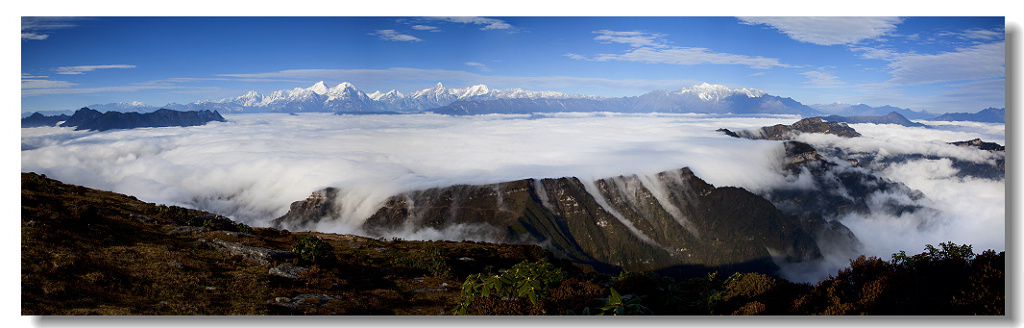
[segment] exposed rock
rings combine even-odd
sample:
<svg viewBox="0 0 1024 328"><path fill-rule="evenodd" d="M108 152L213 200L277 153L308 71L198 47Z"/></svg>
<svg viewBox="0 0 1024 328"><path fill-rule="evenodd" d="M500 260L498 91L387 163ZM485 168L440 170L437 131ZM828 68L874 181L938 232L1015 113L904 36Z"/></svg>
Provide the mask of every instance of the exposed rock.
<svg viewBox="0 0 1024 328"><path fill-rule="evenodd" d="M269 268L268 274L282 277L287 278L293 280L298 280L302 279L301 274L306 272L309 270L304 267L298 266L288 263L284 263L270 269Z"/></svg>
<svg viewBox="0 0 1024 328"><path fill-rule="evenodd" d="M305 200L293 202L290 206L289 211L283 216L275 219L270 222L272 226L281 227L286 223L288 227L304 227L313 226L323 218L331 215L333 200L337 197L338 189L329 187L321 190L315 191Z"/></svg>
<svg viewBox="0 0 1024 328"><path fill-rule="evenodd" d="M240 238L257 238L257 236L252 234L239 232L229 231L222 231L223 234L233 237Z"/></svg>
<svg viewBox="0 0 1024 328"><path fill-rule="evenodd" d="M951 144L961 147L974 147L983 150L1005 152L1005 147L996 143L989 142L985 142L978 138L970 140L964 141L952 142Z"/></svg>
<svg viewBox="0 0 1024 328"><path fill-rule="evenodd" d="M172 235L198 235L203 233L207 231L208 229L204 227L188 226L179 226L167 234Z"/></svg>
<svg viewBox="0 0 1024 328"><path fill-rule="evenodd" d="M336 300L342 300L345 298L340 295L314 294L298 294L292 297L276 297L274 300L267 302L273 304L283 306L290 308L296 308L302 306L322 306L327 305L329 301Z"/></svg>
<svg viewBox="0 0 1024 328"><path fill-rule="evenodd" d="M233 256L239 256L246 260L262 265L269 265L273 263L287 261L297 256L293 252L270 249L245 245L238 243L226 241L216 238L211 241L204 239L199 240L210 245L215 249Z"/></svg>
<svg viewBox="0 0 1024 328"><path fill-rule="evenodd" d="M784 142L786 153L784 164L784 169L792 172L798 170L801 164L822 160L822 156L818 153L814 147L806 143L795 141L787 141Z"/></svg>
<svg viewBox="0 0 1024 328"><path fill-rule="evenodd" d="M129 216L138 220L145 223L150 223L170 225L178 225L178 223L171 220L162 219L134 213L130 213Z"/></svg>

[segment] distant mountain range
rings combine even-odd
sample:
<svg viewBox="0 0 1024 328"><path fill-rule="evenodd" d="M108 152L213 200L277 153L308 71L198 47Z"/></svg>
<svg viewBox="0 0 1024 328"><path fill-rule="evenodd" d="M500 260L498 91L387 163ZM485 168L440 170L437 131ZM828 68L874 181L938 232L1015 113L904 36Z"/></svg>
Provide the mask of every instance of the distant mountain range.
<svg viewBox="0 0 1024 328"><path fill-rule="evenodd" d="M446 88L440 82L433 87L406 94L396 91L364 93L347 81L330 88L322 81L309 87L275 91L265 95L251 90L244 95L218 100L204 100L186 104L171 103L159 108L136 102L89 105L89 108L101 111L139 112L144 113L164 109L183 111L218 111L224 113L279 113L324 112L343 114L417 113L426 112L450 115L509 114L564 112L687 113L744 114L794 114L806 117L833 115L846 116L882 116L894 112L910 119L937 119L934 114L889 106L872 107L864 104L829 104L805 105L791 98L776 96L757 89L732 89L722 85L703 84L672 91L659 90L632 97L603 97L547 91L531 91L514 88L502 90L489 88L484 85L476 85L466 88ZM974 114L950 114L943 119L976 120L987 122L1003 122L1003 109L990 109ZM51 115L68 114L72 111L41 113Z"/></svg>
<svg viewBox="0 0 1024 328"><path fill-rule="evenodd" d="M1005 123L1005 108L988 108L976 113L948 113L935 118L932 120L943 121L970 121L996 123Z"/></svg>
<svg viewBox="0 0 1024 328"><path fill-rule="evenodd" d="M22 120L22 127L54 126L58 124L62 127L75 127L75 130L87 130L102 131L114 129L127 129L145 127L193 126L202 125L211 121L226 121L218 112L205 110L199 111L178 111L166 109L160 109L150 113L129 112L125 113L110 111L104 113L90 108L82 108L70 116L64 114L52 116L43 115L38 112Z"/></svg>
<svg viewBox="0 0 1024 328"><path fill-rule="evenodd" d="M885 124L896 124L911 127L925 127L925 124L917 123L912 121L895 111L883 116L849 116L831 115L822 117L822 119L833 122L852 123L862 123Z"/></svg>

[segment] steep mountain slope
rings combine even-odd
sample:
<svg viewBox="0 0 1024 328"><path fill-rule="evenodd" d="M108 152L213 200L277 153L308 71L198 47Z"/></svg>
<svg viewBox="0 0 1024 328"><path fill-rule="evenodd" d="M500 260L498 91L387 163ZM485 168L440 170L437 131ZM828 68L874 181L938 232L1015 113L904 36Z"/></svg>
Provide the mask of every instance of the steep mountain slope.
<svg viewBox="0 0 1024 328"><path fill-rule="evenodd" d="M738 188L717 188L696 177L688 168L646 176L622 176L590 181L575 178L529 179L489 185L461 185L408 192L393 196L373 215L362 224L368 234L384 236L427 229L442 231L462 231L479 238L502 242L539 244L572 261L599 269L652 270L683 266L771 272L777 267L774 261L810 261L821 257L813 237L818 231L809 231L804 228L826 229L822 222L798 221L784 214L763 198ZM335 192L329 189L315 194L306 200L293 203L290 212L272 222L276 227L299 230L307 229L324 220L332 220L338 205L331 195Z"/></svg>

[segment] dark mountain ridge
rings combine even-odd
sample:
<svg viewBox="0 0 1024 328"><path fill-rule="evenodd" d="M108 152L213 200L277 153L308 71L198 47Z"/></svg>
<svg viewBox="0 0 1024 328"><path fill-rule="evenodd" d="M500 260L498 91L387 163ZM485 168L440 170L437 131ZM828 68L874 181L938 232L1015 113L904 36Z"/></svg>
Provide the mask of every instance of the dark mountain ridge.
<svg viewBox="0 0 1024 328"><path fill-rule="evenodd" d="M845 124L831 121L824 121L818 117L813 117L800 120L791 125L777 124L756 129L752 129L733 131L723 128L716 130L732 137L759 140L790 140L794 136L803 133L820 133L831 134L843 137L860 137L859 133Z"/></svg>
<svg viewBox="0 0 1024 328"><path fill-rule="evenodd" d="M75 127L75 130L83 130L104 131L114 129L127 129L148 127L194 126L203 125L211 121L226 121L217 111L179 111L163 109L148 113L128 112L124 113L120 112L110 111L104 113L88 108L82 108L70 116L63 115L47 116L37 113L22 120L22 127L45 126L52 126L61 121L60 127Z"/></svg>
<svg viewBox="0 0 1024 328"><path fill-rule="evenodd" d="M819 260L821 256L813 237L827 227L824 222L812 220L799 221L780 212L768 201L743 189L711 186L685 168L677 171L666 171L653 176L620 176L588 182L575 178L529 179L489 185L462 185L407 192L389 198L380 209L362 224L362 229L371 235L387 236L396 233L426 229L446 230L458 227L478 232L483 238L501 242L539 244L573 262L595 268L621 268L629 271L662 269L680 266L696 266L738 270L737 265L743 265L744 270L770 273L778 268L774 261L797 262ZM336 189L325 189L292 204L288 213L272 222L275 227L296 230L308 229L323 220L332 220L337 212Z"/></svg>
<svg viewBox="0 0 1024 328"><path fill-rule="evenodd" d="M912 127L926 127L925 124L913 122L902 115L894 111L882 116L847 116L831 115L822 117L823 120L835 122L850 123L894 124Z"/></svg>
<svg viewBox="0 0 1024 328"><path fill-rule="evenodd" d="M993 123L1005 123L1005 108L988 108L975 113L949 113L941 115L932 119L938 121L969 121Z"/></svg>
<svg viewBox="0 0 1024 328"><path fill-rule="evenodd" d="M71 116L64 114L47 116L42 114L38 112L36 112L31 115L21 119L21 127L24 128L37 127L48 126L52 127L57 125L57 123L68 120Z"/></svg>

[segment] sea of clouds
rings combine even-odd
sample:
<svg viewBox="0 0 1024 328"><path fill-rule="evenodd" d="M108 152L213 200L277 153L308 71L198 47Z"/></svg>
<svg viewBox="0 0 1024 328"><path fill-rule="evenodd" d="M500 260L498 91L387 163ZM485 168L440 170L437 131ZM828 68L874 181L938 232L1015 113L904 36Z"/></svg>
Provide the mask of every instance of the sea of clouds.
<svg viewBox="0 0 1024 328"><path fill-rule="evenodd" d="M255 226L265 226L286 212L290 203L308 197L313 191L328 187L339 187L344 211L331 224L320 226L325 232L358 233L358 225L378 209L387 197L406 191L458 184L485 184L528 178L553 178L573 176L585 181L629 174L646 175L686 167L714 186L737 186L756 192L807 183L807 179L795 179L781 170L783 143L732 138L714 130L721 128L736 130L796 122L797 116L738 117L695 114L636 114L592 113L580 114L449 116L429 114L401 115L337 115L312 113L297 115L275 114L247 114L225 115L228 122L213 122L197 127L150 128L99 132L74 131L70 128L44 127L22 129L21 171L41 173L64 182L133 195L145 201L196 208L228 216ZM957 177L949 159L923 159L894 164L879 173L922 192L927 198L917 202L931 209L899 216L881 211L837 218L863 241L865 254L886 258L900 250L917 253L926 245L947 241L973 244L976 250L1005 249L1005 181ZM1004 125L960 122L927 122L933 128L913 128L894 125L851 124L864 137L847 139L826 135L803 135L798 139L816 146L887 155L922 154L986 163L995 160L988 152L945 144L977 138L1005 145ZM873 195L881 205L887 198L899 198L907 195Z"/></svg>

